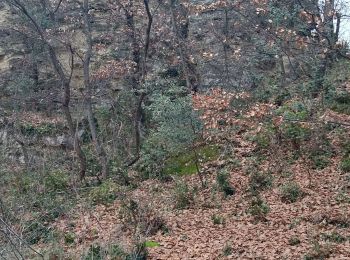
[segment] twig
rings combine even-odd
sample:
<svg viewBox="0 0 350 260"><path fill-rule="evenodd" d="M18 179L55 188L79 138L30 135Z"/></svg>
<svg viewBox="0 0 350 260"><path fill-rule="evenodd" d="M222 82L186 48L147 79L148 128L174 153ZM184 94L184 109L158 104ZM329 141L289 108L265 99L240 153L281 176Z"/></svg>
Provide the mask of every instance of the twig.
<svg viewBox="0 0 350 260"><path fill-rule="evenodd" d="M24 242L25 245L31 250L43 258L45 257L39 252L33 248L24 240L15 232L12 229L0 216L0 221L7 229L7 230L11 233L21 241Z"/></svg>
<svg viewBox="0 0 350 260"><path fill-rule="evenodd" d="M6 237L10 244L12 249L13 249L13 253L16 258L16 259L20 260L20 258L16 255L19 254L21 258L22 259L24 260L24 258L20 252L15 245L11 238L11 235L4 231L5 230L0 230L3 234L4 232L5 237Z"/></svg>

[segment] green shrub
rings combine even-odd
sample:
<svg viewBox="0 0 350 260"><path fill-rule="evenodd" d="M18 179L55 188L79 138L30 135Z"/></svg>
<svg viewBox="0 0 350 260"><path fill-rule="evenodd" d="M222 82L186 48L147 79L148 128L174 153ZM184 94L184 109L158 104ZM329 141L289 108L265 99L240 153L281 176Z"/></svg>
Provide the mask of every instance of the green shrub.
<svg viewBox="0 0 350 260"><path fill-rule="evenodd" d="M29 244L35 244L39 242L40 240L45 239L48 235L49 231L48 227L43 225L42 223L35 221L29 221L31 222L27 222L24 229L24 236L26 240Z"/></svg>
<svg viewBox="0 0 350 260"><path fill-rule="evenodd" d="M110 245L108 249L108 254L111 258L112 259L118 260L119 259L125 259L127 255L127 254L124 249L120 245L116 244L114 245Z"/></svg>
<svg viewBox="0 0 350 260"><path fill-rule="evenodd" d="M341 142L342 151L343 150L345 155L350 155L350 141L346 140L346 136L345 139L343 136L341 139L342 144Z"/></svg>
<svg viewBox="0 0 350 260"><path fill-rule="evenodd" d="M333 150L328 139L327 138L325 129L318 129L312 133L312 140L310 140L311 145L309 147L308 151L305 152L309 153L309 158L312 164L313 165L311 165L313 169L323 169L327 167L330 163L332 161L330 160L333 155Z"/></svg>
<svg viewBox="0 0 350 260"><path fill-rule="evenodd" d="M65 246L63 246L59 244L54 244L47 248L46 248L40 252L44 255L44 259L72 259L67 253L64 247ZM33 258L36 259L38 258Z"/></svg>
<svg viewBox="0 0 350 260"><path fill-rule="evenodd" d="M121 246L117 244L113 245L110 245L108 249L108 254L111 258L112 259L118 260L119 259L125 259L127 255L127 254Z"/></svg>
<svg viewBox="0 0 350 260"><path fill-rule="evenodd" d="M297 143L299 143L310 138L311 133L310 129L298 123L288 122L282 124L282 133L284 138L288 140L293 141Z"/></svg>
<svg viewBox="0 0 350 260"><path fill-rule="evenodd" d="M102 246L98 244L94 244L90 246L88 251L82 259L87 260L96 260L113 259L117 260L121 259L126 260L146 260L147 258L147 241L143 243L142 242L138 243L133 247L131 251L128 252L123 249L120 245L116 244L107 246L108 247L102 247Z"/></svg>
<svg viewBox="0 0 350 260"><path fill-rule="evenodd" d="M139 169L145 175L158 177L162 172L168 159L185 152L193 150L195 141L200 137L202 126L198 112L193 109L192 100L191 95L187 94L184 89L174 86L166 90L154 91L149 97L149 101L150 105L146 108L146 112L150 115L150 125L154 127L151 128L142 148L142 155L141 159L138 163ZM194 171L193 160L192 160L189 167L185 167L185 171Z"/></svg>
<svg viewBox="0 0 350 260"><path fill-rule="evenodd" d="M304 256L304 260L321 260L329 258L332 252L333 251L331 246L328 244L322 245L317 241L315 241L312 250Z"/></svg>
<svg viewBox="0 0 350 260"><path fill-rule="evenodd" d="M285 119L281 126L279 127L281 132L281 137L285 140L293 142L294 148L298 149L301 141L308 140L311 135L311 130L307 127L299 123L293 121L304 121L308 120L310 113L307 108L303 103L299 102L292 102L294 103L289 103L281 107L276 110L276 115L283 116L284 120Z"/></svg>
<svg viewBox="0 0 350 260"><path fill-rule="evenodd" d="M70 232L66 233L64 236L64 240L66 244L73 244L75 241L75 234Z"/></svg>
<svg viewBox="0 0 350 260"><path fill-rule="evenodd" d="M296 202L299 198L303 196L303 193L300 187L297 183L293 182L289 182L287 183L281 187L281 197L283 201L290 203Z"/></svg>
<svg viewBox="0 0 350 260"><path fill-rule="evenodd" d="M329 156L325 155L313 155L310 157L312 164L312 168L315 169L323 169L327 167L330 163L331 162Z"/></svg>
<svg viewBox="0 0 350 260"><path fill-rule="evenodd" d="M51 172L44 178L44 183L46 190L50 192L57 191L61 191L66 190L69 184L69 180L68 176L65 172L58 170Z"/></svg>
<svg viewBox="0 0 350 260"><path fill-rule="evenodd" d="M230 244L226 244L223 249L223 255L226 256L232 255L233 251L233 249L231 245Z"/></svg>
<svg viewBox="0 0 350 260"><path fill-rule="evenodd" d="M342 93L338 94L334 97L331 99L329 107L332 110L339 113L350 114L350 94L348 93Z"/></svg>
<svg viewBox="0 0 350 260"><path fill-rule="evenodd" d="M100 107L95 110L95 115L98 120L96 121L100 121L106 124L110 121L112 117L112 113L110 108L105 106L106 107Z"/></svg>
<svg viewBox="0 0 350 260"><path fill-rule="evenodd" d="M273 101L275 105L279 106L284 105L282 104L291 98L291 97L290 93L286 90L285 89L283 90L275 96Z"/></svg>
<svg viewBox="0 0 350 260"><path fill-rule="evenodd" d="M92 143L83 146L83 151L85 155L87 163L87 174L90 176L96 176L100 171L101 173L101 167L100 163L99 163L94 151L95 151Z"/></svg>
<svg viewBox="0 0 350 260"><path fill-rule="evenodd" d="M234 195L235 191L235 190L231 185L229 182L229 175L227 171L225 170L221 170L217 172L216 181L219 189L223 192L225 196L229 196Z"/></svg>
<svg viewBox="0 0 350 260"><path fill-rule="evenodd" d="M177 182L173 193L173 197L175 204L175 208L179 209L183 209L188 208L193 201L194 200L194 196L193 192L188 186L185 182Z"/></svg>
<svg viewBox="0 0 350 260"><path fill-rule="evenodd" d="M340 168L342 172L350 172L350 157L348 156L344 156L346 157L343 157L340 163Z"/></svg>
<svg viewBox="0 0 350 260"><path fill-rule="evenodd" d="M126 256L125 259L126 260L146 260L148 255L147 246L146 248L145 243L139 243L135 245L134 248L131 253Z"/></svg>
<svg viewBox="0 0 350 260"><path fill-rule="evenodd" d="M297 245L301 243L300 239L297 237L294 236L292 237L288 240L288 244L293 246Z"/></svg>
<svg viewBox="0 0 350 260"><path fill-rule="evenodd" d="M89 197L93 203L98 204L107 204L111 203L117 198L117 194L119 190L119 186L111 180L106 180L100 185L96 187L93 187L91 191L89 193Z"/></svg>
<svg viewBox="0 0 350 260"><path fill-rule="evenodd" d="M270 145L271 139L270 141L270 136L265 132L260 132L255 136L253 140L256 144L257 145L257 149L262 150L268 149Z"/></svg>
<svg viewBox="0 0 350 260"><path fill-rule="evenodd" d="M18 176L15 177L14 185L16 189L16 192L22 193L33 192L35 189L36 191L41 184L39 178L36 178L35 174L30 172L26 172L25 174Z"/></svg>
<svg viewBox="0 0 350 260"><path fill-rule="evenodd" d="M251 106L253 99L252 97L241 97L237 98L233 98L230 103L230 105L231 109L235 110L239 112L242 112L247 110Z"/></svg>
<svg viewBox="0 0 350 260"><path fill-rule="evenodd" d="M302 120L300 121L306 120L309 116L309 112L307 108L303 103L296 101L297 102L290 103L278 108L275 113L278 115L283 116L287 121L290 120Z"/></svg>
<svg viewBox="0 0 350 260"><path fill-rule="evenodd" d="M260 220L265 219L266 216L270 210L270 209L267 203L263 201L259 195L252 197L252 199L251 204L248 210L249 213L255 217L255 218Z"/></svg>
<svg viewBox="0 0 350 260"><path fill-rule="evenodd" d="M344 216L340 215L341 216L338 216L334 218L328 219L327 222L328 224L333 225L340 228L349 228L350 226L350 220Z"/></svg>
<svg viewBox="0 0 350 260"><path fill-rule="evenodd" d="M212 220L214 225L221 225L225 223L225 218L219 215L215 215L215 214L212 216Z"/></svg>
<svg viewBox="0 0 350 260"><path fill-rule="evenodd" d="M342 243L346 241L347 240L346 237L343 236L335 231L331 232L333 233L327 234L329 233L322 234L322 238L326 241L337 243Z"/></svg>
<svg viewBox="0 0 350 260"><path fill-rule="evenodd" d="M339 203L346 203L350 204L350 195L348 195L348 193L344 191L340 191L337 195L336 197L336 201Z"/></svg>
<svg viewBox="0 0 350 260"><path fill-rule="evenodd" d="M43 222L36 220L25 222L23 234L26 241L30 244L36 244L40 241L44 241L48 239L51 231L48 225L43 223Z"/></svg>
<svg viewBox="0 0 350 260"><path fill-rule="evenodd" d="M132 199L122 200L122 205L119 212L119 216L123 223L124 223L124 227L134 232L137 231L139 235L146 236L150 236L156 234L160 230L166 227L164 220L154 208L145 203L141 203L136 201Z"/></svg>
<svg viewBox="0 0 350 260"><path fill-rule="evenodd" d="M267 188L272 186L272 177L270 173L260 172L261 171L256 171L252 173L251 172L249 182L250 190L252 193L256 193Z"/></svg>
<svg viewBox="0 0 350 260"><path fill-rule="evenodd" d="M103 250L101 246L97 244L93 244L95 245L91 245L87 254L84 258L84 260L103 260L104 256L104 254Z"/></svg>

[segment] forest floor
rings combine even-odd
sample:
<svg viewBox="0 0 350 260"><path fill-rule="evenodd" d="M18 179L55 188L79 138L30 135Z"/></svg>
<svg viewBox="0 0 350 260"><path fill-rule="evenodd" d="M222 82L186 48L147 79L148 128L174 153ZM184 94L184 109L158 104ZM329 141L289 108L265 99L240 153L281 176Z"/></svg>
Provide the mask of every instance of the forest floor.
<svg viewBox="0 0 350 260"><path fill-rule="evenodd" d="M350 203L349 198L350 176L339 169L341 158L341 151L331 157L330 162L324 169L312 169L303 155L290 163L285 155L291 152L291 144L271 146L264 151L260 159L255 158L258 153L256 143L250 137L262 131L262 119L269 115L275 109L274 105L258 103L239 117L232 111L225 109L236 95L219 92L195 97L194 102L198 109L208 108L202 116L207 129L220 129L214 133L206 135L206 142L215 143L219 145L230 143L230 152L214 161L205 163L201 168L205 178L205 185L202 189L197 175L177 177L186 183L193 193L185 209L174 209L174 194L177 181L144 180L135 189L126 191L127 196L148 209L161 218L166 227L146 236L145 240L155 242L148 249L148 259L350 259ZM52 226L64 234L70 233L74 234L74 243L65 246L65 251L73 255L81 255L93 244L107 245L111 243L116 243L128 249L134 241L134 230L120 218L121 200L106 205L98 205L91 208L79 205L70 212L57 220ZM252 160L256 168L265 173L271 173L271 182L266 188L259 190L259 196L269 209L265 212L263 208L254 215L251 210L256 194L252 196L251 185ZM217 173L222 168L229 169L229 182L236 192L233 196L226 196L216 189ZM302 195L293 203L286 202L281 194L281 187L291 181L298 184ZM333 150L339 150L341 141L337 132L331 131L327 133ZM329 121L341 118L343 123L348 120L347 116L328 111L320 119ZM227 125L221 128L216 124L220 119L225 120ZM342 133L349 133L349 127L344 126ZM279 122L277 116L274 121Z"/></svg>

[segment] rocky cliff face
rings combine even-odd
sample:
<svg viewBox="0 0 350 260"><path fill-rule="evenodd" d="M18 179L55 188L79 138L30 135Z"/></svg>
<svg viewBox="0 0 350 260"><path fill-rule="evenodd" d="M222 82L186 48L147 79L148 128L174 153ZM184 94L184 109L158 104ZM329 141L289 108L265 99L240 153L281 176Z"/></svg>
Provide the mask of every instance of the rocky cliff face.
<svg viewBox="0 0 350 260"><path fill-rule="evenodd" d="M233 22L233 13L228 12L224 9L215 9L205 12L201 12L196 15L190 13L189 22L189 28L187 42L190 55L194 58L200 78L201 88L206 88L214 86L234 86L242 83L242 79L245 75L238 69L236 55L239 50L237 46L233 48L224 43L226 39L231 41L234 37ZM130 42L127 37L126 32L122 27L125 26L123 19L119 22L111 21L107 15L106 5L100 1L92 2L92 8L94 12L94 43L101 44L107 46L104 53L99 51L93 58L93 62L97 67L107 60L106 57L118 60L127 59L131 59L130 55ZM9 28L8 20L11 16L10 11L2 3L0 10L0 73L4 73L9 70L24 57L26 53L26 49L21 42L15 42L11 39L7 30ZM164 55L156 50L150 53L152 56L149 60L152 72L157 74L172 64L161 55ZM72 80L72 87L78 89L82 82L82 63L77 59L75 63L75 69ZM74 34L71 34L73 47L79 49L83 52L85 43L81 29L76 29ZM64 48L59 54L62 62L68 67L69 55ZM136 21L138 23L137 28L141 33L145 30L145 26L144 22ZM214 1L208 0L197 0L192 2L195 4L209 4ZM156 20L160 17L155 16L155 26L165 22ZM169 18L170 14L166 13L164 17ZM170 19L167 19L167 23L170 23ZM170 38L170 35L163 36ZM43 71L42 75L47 74ZM167 24L170 28L171 24ZM167 30L171 33L171 29Z"/></svg>
<svg viewBox="0 0 350 260"><path fill-rule="evenodd" d="M10 11L5 7L5 5L0 3L0 74L6 73L10 68L11 64L11 60L18 58L20 50L21 50L20 46L14 46L12 41L10 41L9 33L7 29L9 28L9 24L8 22L11 15Z"/></svg>

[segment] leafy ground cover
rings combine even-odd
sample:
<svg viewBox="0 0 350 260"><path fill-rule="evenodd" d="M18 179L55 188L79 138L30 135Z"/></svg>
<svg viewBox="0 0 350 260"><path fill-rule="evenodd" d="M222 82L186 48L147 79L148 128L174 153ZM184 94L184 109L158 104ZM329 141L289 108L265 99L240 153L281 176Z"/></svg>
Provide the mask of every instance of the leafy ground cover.
<svg viewBox="0 0 350 260"><path fill-rule="evenodd" d="M206 139L213 141L219 146L224 142L233 144L213 160L203 162L202 168L206 185L202 188L196 175L175 176L176 181L168 181L151 179L142 181L136 188L125 190L113 200L103 204L99 203L91 208L79 203L71 212L60 217L52 226L59 235L59 252L65 257L74 259L82 255L89 255L89 249L93 244L105 249L105 259L127 259L124 253L114 255L108 251L111 245L129 252L133 250L135 242L135 229L152 226L153 232L143 232L143 245L148 253L148 259L336 259L350 259L350 229L349 176L344 170L344 150L340 145L344 134L349 129L327 131L327 135L335 152L329 159L330 163L321 168L312 167L306 155L296 147L281 145L273 138L269 138L263 153L256 153L257 145L256 138L249 138L267 130L261 124L262 118L268 118L274 115L275 105L256 103L247 108L239 118L231 116L235 111L229 109L229 101L221 101L228 96L223 92L213 92L213 96L203 95L195 103L197 109L204 109L198 105L203 104L214 111L206 111L202 116L207 126ZM219 186L217 174L224 169L228 174L224 182L235 191L231 196L225 196ZM328 111L318 119L323 122L336 120L345 116ZM222 120L229 119L229 123L212 133L213 117ZM179 199L186 198L186 207L174 207ZM131 218L127 219L120 214L126 205ZM278 115L273 120L277 121L275 128L286 122ZM309 139L302 139L299 147L306 146ZM38 243L37 248L48 248L48 244ZM210 99L210 106L201 101ZM123 198L132 199L125 205ZM304 125L312 130L313 125Z"/></svg>

